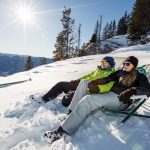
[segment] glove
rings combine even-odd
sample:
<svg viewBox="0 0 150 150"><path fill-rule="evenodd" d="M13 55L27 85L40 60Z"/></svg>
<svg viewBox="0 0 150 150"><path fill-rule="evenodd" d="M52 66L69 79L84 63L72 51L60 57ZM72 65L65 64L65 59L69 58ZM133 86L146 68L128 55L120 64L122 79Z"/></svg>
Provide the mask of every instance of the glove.
<svg viewBox="0 0 150 150"><path fill-rule="evenodd" d="M89 86L92 85L97 85L97 80L92 80L94 81L90 81L88 84Z"/></svg>
<svg viewBox="0 0 150 150"><path fill-rule="evenodd" d="M136 88L131 88L129 89L124 91L120 93L119 97L119 101L121 101L126 104L131 104L132 102L132 100L130 100L130 97L136 94Z"/></svg>
<svg viewBox="0 0 150 150"><path fill-rule="evenodd" d="M97 85L88 85L89 91L91 93L99 93L100 90L99 89Z"/></svg>
<svg viewBox="0 0 150 150"><path fill-rule="evenodd" d="M97 85L106 84L107 82L103 79L97 79L95 80L94 80L88 83L90 84L87 85Z"/></svg>

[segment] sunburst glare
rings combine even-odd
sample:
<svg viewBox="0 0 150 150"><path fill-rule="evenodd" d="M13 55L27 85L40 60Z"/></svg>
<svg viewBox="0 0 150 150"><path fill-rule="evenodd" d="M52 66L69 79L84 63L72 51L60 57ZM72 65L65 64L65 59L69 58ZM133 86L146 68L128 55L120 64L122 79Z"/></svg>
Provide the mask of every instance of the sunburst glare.
<svg viewBox="0 0 150 150"><path fill-rule="evenodd" d="M24 23L29 23L33 21L34 17L33 13L31 9L27 7L21 7L23 8L18 8L20 9L16 10L16 15L18 19Z"/></svg>
<svg viewBox="0 0 150 150"><path fill-rule="evenodd" d="M17 20L17 22L22 23L25 25L23 26L30 25L35 22L35 18L36 14L35 16L35 11L33 7L32 1L22 1L18 0L20 1L12 1L13 7L13 15Z"/></svg>

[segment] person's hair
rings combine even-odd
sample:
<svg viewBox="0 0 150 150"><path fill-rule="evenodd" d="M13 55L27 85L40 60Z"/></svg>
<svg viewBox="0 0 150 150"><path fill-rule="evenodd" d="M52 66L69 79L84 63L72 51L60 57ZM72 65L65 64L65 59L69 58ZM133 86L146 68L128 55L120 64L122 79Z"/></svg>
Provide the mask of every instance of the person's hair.
<svg viewBox="0 0 150 150"><path fill-rule="evenodd" d="M136 77L137 73L137 71L134 67L125 77L123 77L122 81L121 79L122 84L129 87L134 81Z"/></svg>

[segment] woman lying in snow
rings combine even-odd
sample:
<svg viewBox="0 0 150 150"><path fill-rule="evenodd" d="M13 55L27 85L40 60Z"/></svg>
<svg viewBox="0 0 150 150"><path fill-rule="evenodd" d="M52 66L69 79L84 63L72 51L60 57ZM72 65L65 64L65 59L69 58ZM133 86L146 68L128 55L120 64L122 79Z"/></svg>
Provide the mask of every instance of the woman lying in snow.
<svg viewBox="0 0 150 150"><path fill-rule="evenodd" d="M71 102L72 98L74 94L74 92L79 84L83 79L90 81L105 77L109 75L113 72L115 72L114 66L115 68L115 63L113 57L112 57L107 56L103 58L101 62L101 66L97 66L99 67L94 71L87 75L77 80L73 80L69 82L59 82L50 89L45 95L41 97L31 96L31 99L35 100L33 101L43 102L41 101L47 102L54 99L60 94L63 92L67 94L67 95L64 96L62 100L62 104L65 106L69 106ZM113 83L109 83L109 84L106 89L103 86L102 88L105 89L100 93L104 92L108 92L107 91L103 91L106 90L111 89L111 88L113 85ZM100 86L98 87L100 88L102 87Z"/></svg>
<svg viewBox="0 0 150 150"><path fill-rule="evenodd" d="M86 118L90 113L98 108L105 107L109 109L114 109L114 110L127 107L131 102L130 97L134 95L150 95L150 84L147 78L144 74L139 73L136 69L136 68L138 64L138 60L135 56L131 56L127 58L126 58L123 64L123 70L119 70L106 77L89 82L90 81L83 80L79 85L71 103L70 107L70 112L66 119L64 120L59 128L53 131L49 131L45 132L43 136L48 143L52 143L57 140L68 135L73 135ZM96 85L101 85L106 84L113 81L115 82L110 92L103 94L93 94L95 93L99 93L100 88ZM86 92L85 87L88 86L90 94L91 92L92 94L87 96Z"/></svg>

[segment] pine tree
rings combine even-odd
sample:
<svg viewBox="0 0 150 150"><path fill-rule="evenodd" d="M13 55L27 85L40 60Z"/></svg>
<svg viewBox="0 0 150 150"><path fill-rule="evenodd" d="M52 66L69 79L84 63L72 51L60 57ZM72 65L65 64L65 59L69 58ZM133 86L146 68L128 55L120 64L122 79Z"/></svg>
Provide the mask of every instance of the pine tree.
<svg viewBox="0 0 150 150"><path fill-rule="evenodd" d="M109 23L111 24L107 23L104 27L103 30L102 39L104 40L114 37L116 34L116 21L114 20Z"/></svg>
<svg viewBox="0 0 150 150"><path fill-rule="evenodd" d="M99 24L98 20L97 20L94 31L94 33L93 33L91 38L89 42L92 43L97 43L98 39L98 36Z"/></svg>
<svg viewBox="0 0 150 150"><path fill-rule="evenodd" d="M100 15L99 25L98 28L97 41L99 44L101 41L101 33L102 21L102 15Z"/></svg>
<svg viewBox="0 0 150 150"><path fill-rule="evenodd" d="M131 16L129 24L129 34L133 39L137 39L140 38L141 35L145 35L146 33L150 31L150 0L136 0L133 10L131 14Z"/></svg>
<svg viewBox="0 0 150 150"><path fill-rule="evenodd" d="M77 42L77 38L74 31L75 31L75 25L73 24L72 28L72 32L70 33L69 44L69 58L75 57L76 49L77 45L76 47Z"/></svg>
<svg viewBox="0 0 150 150"><path fill-rule="evenodd" d="M42 57L41 59L40 57L40 65L48 64L47 63L47 62L46 58Z"/></svg>
<svg viewBox="0 0 150 150"><path fill-rule="evenodd" d="M124 29L125 21L123 16L122 19L121 17L118 23L117 31L117 35L124 35Z"/></svg>
<svg viewBox="0 0 150 150"><path fill-rule="evenodd" d="M108 27L107 39L114 37L113 36L113 23L112 20Z"/></svg>
<svg viewBox="0 0 150 150"><path fill-rule="evenodd" d="M64 57L66 58L70 58L71 54L71 51L73 51L74 37L74 33L73 35L74 29L74 24L75 20L70 17L71 13L71 8L68 8L64 7L65 10L63 12L63 16L61 20L63 27L62 34L63 32L64 42L65 42L64 49L65 50Z"/></svg>
<svg viewBox="0 0 150 150"><path fill-rule="evenodd" d="M97 43L98 41L99 27L99 21L97 20L94 31L94 33L93 33L91 38L89 42L92 43Z"/></svg>
<svg viewBox="0 0 150 150"><path fill-rule="evenodd" d="M77 49L79 50L80 49L81 39L81 24L79 24L78 30L78 34L77 45L78 43Z"/></svg>
<svg viewBox="0 0 150 150"><path fill-rule="evenodd" d="M125 23L126 21L125 26L125 34L129 33L128 32L128 29L130 17L130 14L126 13L128 12L126 11L124 16L125 18Z"/></svg>
<svg viewBox="0 0 150 150"><path fill-rule="evenodd" d="M112 26L112 36L116 36L116 21L114 19Z"/></svg>
<svg viewBox="0 0 150 150"><path fill-rule="evenodd" d="M88 45L88 43L83 43L83 45L82 45L80 50L78 52L77 56L79 57L87 55L86 53L86 49Z"/></svg>
<svg viewBox="0 0 150 150"><path fill-rule="evenodd" d="M101 38L101 31L102 21L102 17L100 14L100 20L97 20L95 27L94 32L92 35L91 39L90 39L89 43L95 43L96 45L96 49L98 45L99 42L100 44Z"/></svg>
<svg viewBox="0 0 150 150"><path fill-rule="evenodd" d="M108 34L109 28L109 24L108 23L104 26L103 30L102 39L104 40L108 39Z"/></svg>
<svg viewBox="0 0 150 150"><path fill-rule="evenodd" d="M53 61L56 61L65 59L64 55L65 56L66 55L65 52L66 54L65 49L65 43L64 34L61 32L60 32L57 37L56 40L55 46L56 50L54 51L53 52L54 56L53 57Z"/></svg>
<svg viewBox="0 0 150 150"><path fill-rule="evenodd" d="M95 27L94 32L96 36L96 39L97 41L99 27L99 21L97 20Z"/></svg>
<svg viewBox="0 0 150 150"><path fill-rule="evenodd" d="M64 7L63 16L61 20L62 26L63 28L61 32L60 31L57 37L56 36L56 40L55 47L56 49L57 50L53 51L54 56L53 57L53 61L56 61L64 59L70 58L72 57L75 50L74 45L75 41L74 28L74 24L75 20L70 17L71 13L71 8L68 8Z"/></svg>
<svg viewBox="0 0 150 150"><path fill-rule="evenodd" d="M127 34L128 29L129 17L130 15L127 14L127 11L126 11L123 17L121 17L118 23L117 30L117 35L123 35Z"/></svg>
<svg viewBox="0 0 150 150"><path fill-rule="evenodd" d="M30 55L27 59L26 64L25 62L24 70L27 71L33 68L33 64L32 57Z"/></svg>
<svg viewBox="0 0 150 150"><path fill-rule="evenodd" d="M96 43L97 41L97 37L96 33L93 33L93 34L90 40L90 43Z"/></svg>

